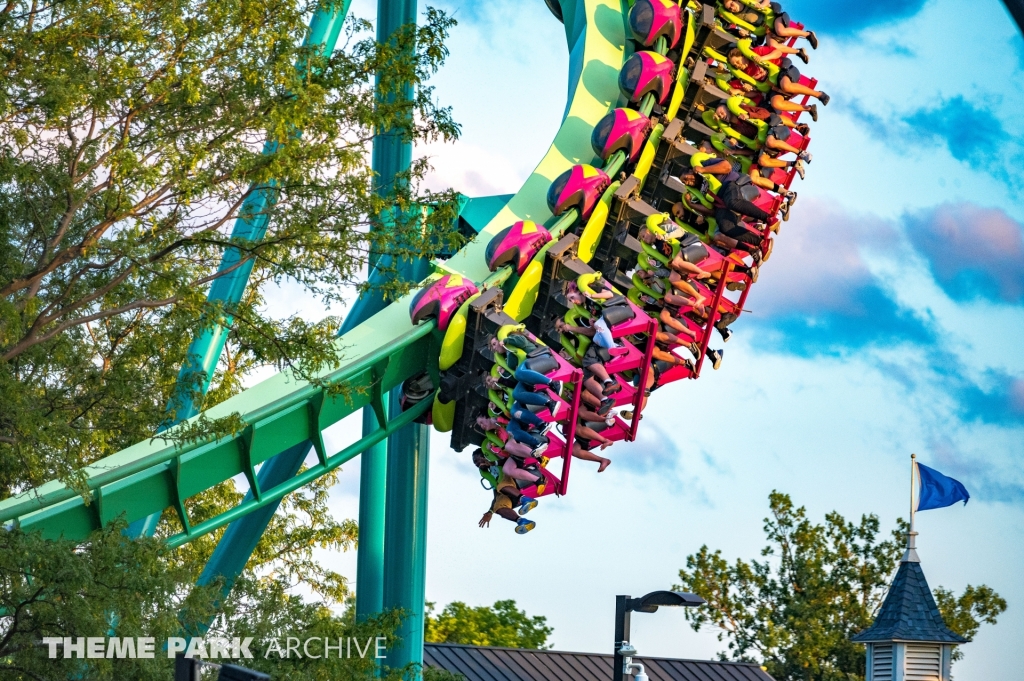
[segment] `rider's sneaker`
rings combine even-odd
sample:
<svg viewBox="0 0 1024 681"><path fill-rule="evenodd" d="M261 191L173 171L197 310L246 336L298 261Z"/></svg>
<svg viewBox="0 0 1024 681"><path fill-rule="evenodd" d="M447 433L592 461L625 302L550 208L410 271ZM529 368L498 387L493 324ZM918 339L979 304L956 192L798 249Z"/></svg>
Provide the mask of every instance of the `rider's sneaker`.
<svg viewBox="0 0 1024 681"><path fill-rule="evenodd" d="M733 335L733 331L727 327L717 328L724 342L728 342L732 335Z"/></svg>
<svg viewBox="0 0 1024 681"><path fill-rule="evenodd" d="M516 534L525 534L529 532L535 528L536 523L531 520L524 518L520 518L517 523L515 530Z"/></svg>
<svg viewBox="0 0 1024 681"><path fill-rule="evenodd" d="M517 512L522 516L526 514L538 505L537 500L522 495L521 500L521 505Z"/></svg>
<svg viewBox="0 0 1024 681"><path fill-rule="evenodd" d="M712 361L712 365L713 369L717 370L720 368L724 354L724 350L712 349L707 350L707 357Z"/></svg>

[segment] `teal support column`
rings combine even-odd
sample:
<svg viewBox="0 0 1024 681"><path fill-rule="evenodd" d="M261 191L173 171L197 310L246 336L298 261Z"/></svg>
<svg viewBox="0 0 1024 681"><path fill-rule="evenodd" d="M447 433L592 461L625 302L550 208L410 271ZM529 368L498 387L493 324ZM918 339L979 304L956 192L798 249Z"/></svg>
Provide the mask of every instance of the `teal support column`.
<svg viewBox="0 0 1024 681"><path fill-rule="evenodd" d="M374 139L372 151L372 168L376 175L376 192L386 195L394 191L398 176L410 168L412 156L412 146L403 140L402 131L386 130L378 133ZM377 41L383 43L388 42L393 34L402 26L416 22L417 0L378 0L377 23ZM386 95L386 101L390 103L403 100L408 101L413 97L412 86L408 85L400 92L391 92ZM371 269L376 263L377 254L371 252L369 260ZM380 75L376 80L376 87L380 88Z"/></svg>
<svg viewBox="0 0 1024 681"><path fill-rule="evenodd" d="M361 469L359 519L360 539L357 560L356 597L356 616L361 619L384 610L385 558L384 545L387 521L386 498L388 461L394 450L387 440L361 454ZM399 131L381 131L375 136L372 151L372 168L375 174L375 192L385 195L394 192L396 179L411 166L412 146L404 142ZM386 43L399 27L416 22L416 0L378 0L377 41ZM363 415L363 436L370 435L378 428L376 416L366 408ZM410 86L402 92L388 94L388 100L412 99L412 90ZM368 258L368 268L376 275L375 267L381 255L372 248ZM380 79L378 75L376 83L379 89Z"/></svg>
<svg viewBox="0 0 1024 681"><path fill-rule="evenodd" d="M358 522L359 532L356 584L356 617L361 620L383 611L384 554L388 446L385 440L362 452L360 460L360 486ZM340 335L355 327L358 322L371 316L387 306L380 287L384 282L384 276L378 269L372 268L368 281L372 287L358 298L340 331ZM365 408L362 414L362 433L364 437L371 435L380 428L373 408ZM385 398L384 407L387 415L389 404Z"/></svg>
<svg viewBox="0 0 1024 681"><path fill-rule="evenodd" d="M356 599L356 615L359 620L383 610L384 586L386 501L388 454L388 444L386 440L375 445L361 454L359 513L359 538L357 560ZM376 415L372 409L363 409L363 434L368 435L379 429ZM389 407L385 400L385 408Z"/></svg>
<svg viewBox="0 0 1024 681"><path fill-rule="evenodd" d="M395 668L411 664L422 665L423 651L425 595L427 473L429 454L429 432L426 426L413 424L389 437L385 481L381 490L380 460L366 461L369 476L360 481L361 509L365 498L368 507L367 518L376 518L375 510L382 494L385 499L382 606L384 610L399 609L406 614L398 634L401 640L387 654L387 666ZM410 168L412 154L411 144L404 141L400 131L382 130L374 139L372 165L376 178L376 191L384 195L394 192L402 174ZM377 41L386 43L400 27L416 22L417 0L378 0ZM405 280L418 281L428 272L427 260L420 259L416 262L402 263L398 269ZM386 94L388 102L411 100L413 95L411 84L402 91ZM396 414L401 410L397 389L390 396L390 414ZM366 567L361 580L370 575L372 556L360 557L360 565ZM371 268L378 256L371 254ZM372 593L365 601L376 597ZM363 588L357 583L357 592Z"/></svg>
<svg viewBox="0 0 1024 681"><path fill-rule="evenodd" d="M411 663L422 665L423 657L424 629L428 467L429 463L429 427L414 424L391 436L389 443L385 552L384 609L401 608L406 615L398 632L401 642L387 652L387 665L392 668L399 668ZM397 391L392 394L391 409L398 410Z"/></svg>

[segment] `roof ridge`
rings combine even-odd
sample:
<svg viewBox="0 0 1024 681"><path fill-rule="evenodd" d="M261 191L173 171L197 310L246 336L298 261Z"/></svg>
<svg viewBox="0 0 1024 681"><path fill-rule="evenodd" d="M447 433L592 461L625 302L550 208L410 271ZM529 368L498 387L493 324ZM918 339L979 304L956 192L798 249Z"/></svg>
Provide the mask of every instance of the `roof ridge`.
<svg viewBox="0 0 1024 681"><path fill-rule="evenodd" d="M425 642L423 646L434 646L455 647L514 652L521 653L534 653L564 655L574 655L609 658L614 656L609 653L604 653L542 649L522 648L498 646L483 646L471 644L451 643L437 643ZM635 656L639 660L648 660L678 662L709 663L726 665L747 666L761 668L756 662L750 662L723 660L714 660L648 656Z"/></svg>

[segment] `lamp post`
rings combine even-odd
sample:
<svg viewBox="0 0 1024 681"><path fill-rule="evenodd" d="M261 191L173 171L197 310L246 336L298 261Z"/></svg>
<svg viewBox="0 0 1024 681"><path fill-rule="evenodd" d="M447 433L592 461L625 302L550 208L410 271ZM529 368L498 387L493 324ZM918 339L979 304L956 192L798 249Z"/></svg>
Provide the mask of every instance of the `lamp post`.
<svg viewBox="0 0 1024 681"><path fill-rule="evenodd" d="M704 599L694 594L670 591L655 591L639 598L633 598L627 595L616 596L615 638L612 681L626 681L626 676L635 674L635 681L648 681L643 666L632 662L632 658L637 655L637 650L629 643L631 612L654 613L660 606L677 607L695 607L705 603Z"/></svg>

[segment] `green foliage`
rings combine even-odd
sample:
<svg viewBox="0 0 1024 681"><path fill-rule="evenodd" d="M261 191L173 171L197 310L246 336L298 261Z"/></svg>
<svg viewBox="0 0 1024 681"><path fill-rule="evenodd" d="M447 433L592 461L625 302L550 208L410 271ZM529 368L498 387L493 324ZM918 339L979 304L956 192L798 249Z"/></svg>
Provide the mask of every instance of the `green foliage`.
<svg viewBox="0 0 1024 681"><path fill-rule="evenodd" d="M354 521L335 522L327 507L327 492L335 480L330 475L287 497L227 598L220 582L201 589L192 586L216 545L217 535L208 535L170 552L160 538L177 530L173 516L168 515L156 539L127 540L121 523L110 526L81 545L51 541L16 531L0 531L0 612L9 614L0 618L0 678L16 681L35 679L130 679L164 681L172 675L166 657L150 660L50 660L40 643L43 637L148 636L162 642L168 637L199 631L212 620L208 636L254 637L251 649L257 659L244 661L245 666L273 673L274 678L308 681L372 678L372 663L367 659L264 658L270 639L278 639L283 648L288 637L357 638L385 637L388 645L394 644L399 617L395 612L358 624L333 612L349 592L345 578L317 564L312 554L316 548L348 549L358 536ZM189 513L211 513L237 502L241 495L229 483L189 500ZM312 604L293 594L297 585L313 591L321 598ZM398 681L404 670L395 670L385 679Z"/></svg>
<svg viewBox="0 0 1024 681"><path fill-rule="evenodd" d="M209 615L213 593L199 589L183 595L181 585L189 577L186 567L175 561L160 541L151 539L131 541L122 534L123 526L114 525L78 547L62 541L48 541L16 531L0 531L0 609L11 615L0 620L0 677L7 679L114 679L165 680L169 675L166 657L152 660L81 660L48 659L48 649L42 646L42 637L90 637L112 635L124 637L149 636L161 641L178 633L177 610L185 605L200 618ZM109 616L117 611L116 622Z"/></svg>
<svg viewBox="0 0 1024 681"><path fill-rule="evenodd" d="M386 613L359 623L347 622L321 605L307 602L286 592L281 583L269 583L256 608L247 608L244 616L229 608L224 617L225 626L215 626L211 634L226 636L252 636L255 640L251 647L255 659L243 661L243 666L270 674L274 680L291 681L369 681L374 678L374 648L371 644L364 659L359 656L353 645L353 657L340 657L333 649L330 657L310 657L293 653L283 654L289 636L303 641L317 637L321 641L310 645L309 653L321 656L325 637L336 648L339 639L351 638L361 641L364 651L370 640L383 635L385 646L390 647L398 641L395 635L400 619L396 613ZM387 681L401 681L408 677L406 669L388 670L379 677Z"/></svg>
<svg viewBox="0 0 1024 681"><path fill-rule="evenodd" d="M271 364L309 378L339 361L338 317L315 320L267 313L267 294L286 281L335 308L362 276L369 251L397 258L449 250L460 242L453 230L454 194L421 190L426 161L418 162L392 186L376 188L369 157L371 138L382 129L414 142L457 137L458 127L424 84L446 58L445 40L454 20L430 8L420 26L406 26L387 45L372 41L368 22L350 19L338 50L326 56L303 44L310 15L322 7L319 0L63 0L57 3L0 1L0 499L55 478L76 484L81 467L157 433L192 336L217 323L229 329L228 345L205 399L194 383L190 396L208 408L237 393L254 370ZM192 587L222 534L216 531L170 553L159 541L179 529L174 513L166 513L155 540L125 541L119 525L98 533L80 547L0 529L0 676L6 679L168 679L167 660L48 661L38 645L43 636L172 636L214 621L212 633L256 637L254 650L273 637L394 636L398 612L358 625L333 614L348 594L346 579L314 560L316 549L347 550L358 540L355 522L334 520L326 503L333 474L287 496L237 583ZM281 679L370 679L369 661L255 660ZM238 306L207 304L206 294L229 247L242 254L235 270L252 267L250 285ZM192 521L200 522L237 504L243 494L229 481L185 501ZM236 415L220 421L195 420L184 437L199 438L244 427ZM268 225L262 238L231 238L231 228L239 216ZM401 294L411 283L394 280L385 293ZM295 596L296 587L316 594L316 603Z"/></svg>
<svg viewBox="0 0 1024 681"><path fill-rule="evenodd" d="M958 598L951 590L940 587L934 588L934 596L945 623L954 632L969 639L974 638L982 623L996 624L999 615L1007 610L1007 602L992 589L984 585L976 587L969 584ZM963 653L959 646L953 651L953 661L963 659Z"/></svg>
<svg viewBox="0 0 1024 681"><path fill-rule="evenodd" d="M449 603L439 615L433 615L434 603L428 603L425 640L432 643L455 643L482 646L493 646L534 649L545 649L551 647L548 638L554 630L546 625L546 616L531 616L517 608L514 600L501 600L490 606L471 607L459 601Z"/></svg>
<svg viewBox="0 0 1024 681"><path fill-rule="evenodd" d="M362 275L368 251L401 257L442 250L455 244L453 194L419 190L427 165L421 160L395 184L375 194L368 147L377 129L414 141L453 138L459 129L423 83L446 59L445 37L455 21L430 8L421 27L407 26L384 46L367 37L369 24L351 19L339 50L326 57L302 43L307 21L320 0L66 0L55 4L13 0L0 4L0 498L56 477L73 483L81 466L155 434L192 336L204 325L219 323L230 327L229 345L204 406L209 407L239 391L242 379L258 366L289 367L307 379L338 361L337 316L318 321L268 315L265 296L272 285L288 281L335 308ZM228 246L243 254L237 268L252 267L251 285L238 306L207 305L205 296ZM239 215L268 223L263 239L229 238L230 229ZM201 423L206 433L237 429L238 422ZM399 294L410 282L395 282L387 292ZM379 102L374 92L375 78L386 97Z"/></svg>
<svg viewBox="0 0 1024 681"><path fill-rule="evenodd" d="M467 681L463 675L450 672L446 670L432 667L427 667L423 669L423 681Z"/></svg>
<svg viewBox="0 0 1024 681"><path fill-rule="evenodd" d="M11 614L0 628L0 677L14 680L57 679L165 681L172 676L173 662L159 649L164 640L182 633L181 611L204 622L213 610L217 588L193 590L184 597L180 587L190 579L187 568L156 539L128 540L123 533L123 524L94 534L89 541L76 547L64 542L46 541L17 531L0 533L0 607ZM357 624L335 616L330 609L288 594L288 580L271 578L259 580L259 600L240 606L247 599L234 596L211 630L210 636L254 637L249 648L255 658L239 661L247 667L272 673L274 678L298 681L336 681L374 678L372 653L365 658L335 656L320 659L266 654L274 638L283 649L288 637L329 639L335 647L338 639L354 638L363 641L383 635L387 646L394 644L399 617L392 613ZM154 637L157 642L155 659L81 659L48 658L48 648L41 645L43 637L93 637L107 635L123 637ZM381 677L388 681L399 681L407 670L393 670ZM320 654L323 643L311 648L312 654Z"/></svg>
<svg viewBox="0 0 1024 681"><path fill-rule="evenodd" d="M266 589L303 587L317 595L324 606L333 607L343 604L349 592L346 578L323 567L314 557L315 549L343 552L354 547L358 538L358 528L353 520L336 521L328 508L329 489L337 482L337 472L333 472L285 497L257 545L243 575L235 585L228 601L228 607L244 610L249 603L258 603ZM238 504L244 495L230 481L190 499L186 504L190 517L202 519L213 516ZM212 554L223 531L219 531L198 538L178 549L175 554L182 564L190 567L190 581L195 581ZM158 537L166 537L182 531L176 513L167 511L158 530Z"/></svg>
<svg viewBox="0 0 1024 681"><path fill-rule="evenodd" d="M880 535L878 516L865 514L856 524L833 512L826 515L824 525L808 521L804 507L795 508L789 495L773 492L769 498L771 514L763 523L768 545L761 551L762 560L726 562L720 551L712 551L706 546L687 558L686 568L679 573L681 584L674 589L696 593L709 602L706 607L687 609L686 615L695 631L708 626L719 628L719 640L729 640L723 659L758 661L778 681L862 681L865 673L865 647L849 642L851 636L869 626L881 605L905 545L906 522L900 520L887 539ZM969 587L959 599L939 587L935 594L949 626L959 633L978 631L979 617L992 624L1006 604L989 587Z"/></svg>

